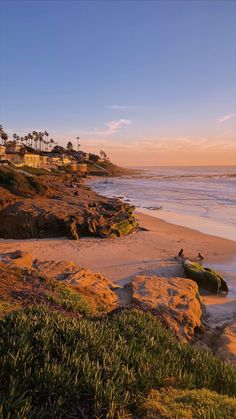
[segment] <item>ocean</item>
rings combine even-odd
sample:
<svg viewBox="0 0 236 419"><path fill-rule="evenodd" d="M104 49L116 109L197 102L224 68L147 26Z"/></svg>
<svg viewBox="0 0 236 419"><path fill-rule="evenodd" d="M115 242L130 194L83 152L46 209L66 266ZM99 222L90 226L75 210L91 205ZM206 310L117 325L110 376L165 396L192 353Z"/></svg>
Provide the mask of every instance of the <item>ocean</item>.
<svg viewBox="0 0 236 419"><path fill-rule="evenodd" d="M236 241L236 166L206 167L149 167L135 168L138 170L137 174L131 176L119 178L100 178L93 181L91 185L96 192L109 197L117 197L136 206L137 210L142 212L175 224L185 226L212 235L222 237Z"/></svg>
<svg viewBox="0 0 236 419"><path fill-rule="evenodd" d="M103 195L110 197L117 197L128 203L135 205L138 211L164 220L171 223L184 226L204 233L236 241L236 166L206 167L155 167L137 168L137 174L131 176L119 178L97 178L90 183L94 190ZM209 266L218 270L226 279L229 289L227 296L207 296L204 301L207 306L208 314L210 314L209 322L213 324L222 324L227 321L231 321L236 315L235 309L223 302L228 301L236 307L236 255L235 259L224 264L213 264Z"/></svg>

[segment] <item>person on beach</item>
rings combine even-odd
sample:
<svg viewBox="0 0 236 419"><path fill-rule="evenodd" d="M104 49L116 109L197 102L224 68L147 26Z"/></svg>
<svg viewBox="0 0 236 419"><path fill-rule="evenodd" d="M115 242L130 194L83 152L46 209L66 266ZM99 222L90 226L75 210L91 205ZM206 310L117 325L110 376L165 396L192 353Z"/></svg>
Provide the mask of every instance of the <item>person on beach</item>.
<svg viewBox="0 0 236 419"><path fill-rule="evenodd" d="M181 249L176 257L176 259L181 260L179 261L183 261L185 258L183 251L183 249Z"/></svg>

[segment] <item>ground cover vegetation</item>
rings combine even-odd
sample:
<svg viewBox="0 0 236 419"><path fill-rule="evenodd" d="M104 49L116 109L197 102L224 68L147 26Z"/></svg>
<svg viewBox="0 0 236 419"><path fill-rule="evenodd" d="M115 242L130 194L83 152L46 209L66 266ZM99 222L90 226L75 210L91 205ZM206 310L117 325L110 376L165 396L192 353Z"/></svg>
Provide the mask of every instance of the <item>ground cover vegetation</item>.
<svg viewBox="0 0 236 419"><path fill-rule="evenodd" d="M173 392L172 403L177 411L191 412L192 417L219 417L209 414L215 414L211 401L216 397L215 392L225 394L227 398L220 398L220 409L230 418L235 409L236 377L235 369L216 358L210 353L203 352L189 345L180 343L151 313L145 313L136 309L129 309L100 318L94 318L89 315L74 317L69 314L38 304L20 311L13 312L3 318L0 323L1 349L0 372L0 393L3 394L1 412L4 418L45 418L49 417L60 418L106 418L151 417L176 418L168 412L166 395ZM197 402L192 390L206 389L211 397L207 403L204 394ZM200 416L194 415L194 404L197 411L207 415ZM149 416L156 410L159 416ZM154 388L156 392L154 397L152 392Z"/></svg>
<svg viewBox="0 0 236 419"><path fill-rule="evenodd" d="M43 183L38 180L35 176L29 175L28 176L24 174L19 172L12 168L4 168L6 167L0 169L0 186L6 189L12 193L16 195L25 196L27 197L33 194L37 194L41 195L44 194L47 188Z"/></svg>
<svg viewBox="0 0 236 419"><path fill-rule="evenodd" d="M0 318L1 318L13 311L20 310L30 306L47 306L50 310L62 312L67 316L78 317L82 315L92 315L94 311L83 295L77 293L75 289L62 282L41 276L39 272L33 269L24 268L12 266L8 266L0 262Z"/></svg>

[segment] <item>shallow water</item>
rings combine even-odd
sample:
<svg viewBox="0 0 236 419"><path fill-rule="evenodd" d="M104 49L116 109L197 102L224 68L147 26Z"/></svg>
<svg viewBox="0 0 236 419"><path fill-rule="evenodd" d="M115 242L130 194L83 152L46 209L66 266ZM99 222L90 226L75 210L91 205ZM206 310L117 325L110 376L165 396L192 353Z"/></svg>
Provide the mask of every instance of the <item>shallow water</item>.
<svg viewBox="0 0 236 419"><path fill-rule="evenodd" d="M229 239L236 241L236 167L184 167L172 168L163 167L161 168L144 168L135 176L123 178L117 178L99 179L91 183L92 187L98 192L106 196L113 197L119 197L125 201L135 205L139 211L178 225L182 225L205 233Z"/></svg>
<svg viewBox="0 0 236 419"><path fill-rule="evenodd" d="M222 274L227 283L229 291L227 294L216 295L209 293L203 296L203 301L206 306L207 312L209 316L208 320L208 324L212 326L220 326L228 322L231 323L236 321L236 257L227 263L213 264L208 264L208 267L212 268L216 270Z"/></svg>

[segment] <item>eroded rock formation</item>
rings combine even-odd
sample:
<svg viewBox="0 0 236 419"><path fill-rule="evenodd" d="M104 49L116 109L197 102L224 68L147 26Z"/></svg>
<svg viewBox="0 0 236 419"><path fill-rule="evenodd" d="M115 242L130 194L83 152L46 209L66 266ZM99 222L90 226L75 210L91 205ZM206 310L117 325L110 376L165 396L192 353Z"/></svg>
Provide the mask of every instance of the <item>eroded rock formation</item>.
<svg viewBox="0 0 236 419"><path fill-rule="evenodd" d="M80 267L72 262L49 260L51 261L45 261L33 260L31 255L29 253L20 251L8 253L1 255L1 262L2 262L12 267L23 268L28 268L32 273L36 272L43 277L56 280L66 284L75 291L86 298L93 309L94 313L113 311L118 305L118 298L115 290L121 287L118 285L107 279L101 274L93 272L89 269Z"/></svg>
<svg viewBox="0 0 236 419"><path fill-rule="evenodd" d="M57 179L51 176L49 179L50 188L47 188L44 196L35 193L32 197L18 196L14 195L15 201L9 201L9 206L5 201L0 210L0 237L16 239L45 238L60 237L65 236L71 239L78 240L81 236L112 237L117 237L128 234L135 230L138 225L136 220L133 215L134 207L117 199L111 199L100 196L86 187L79 187L75 196L74 189L69 187L69 181L62 182L62 178ZM46 184L46 177L41 181ZM6 196L9 192L5 188Z"/></svg>
<svg viewBox="0 0 236 419"><path fill-rule="evenodd" d="M145 276L141 275L135 277L131 283L131 290L133 303L146 310L153 310L157 312L172 331L181 339L188 340L193 336L196 330L201 327L201 320L203 312L203 306L198 291L198 285L191 280L182 278L166 278L154 276Z"/></svg>

